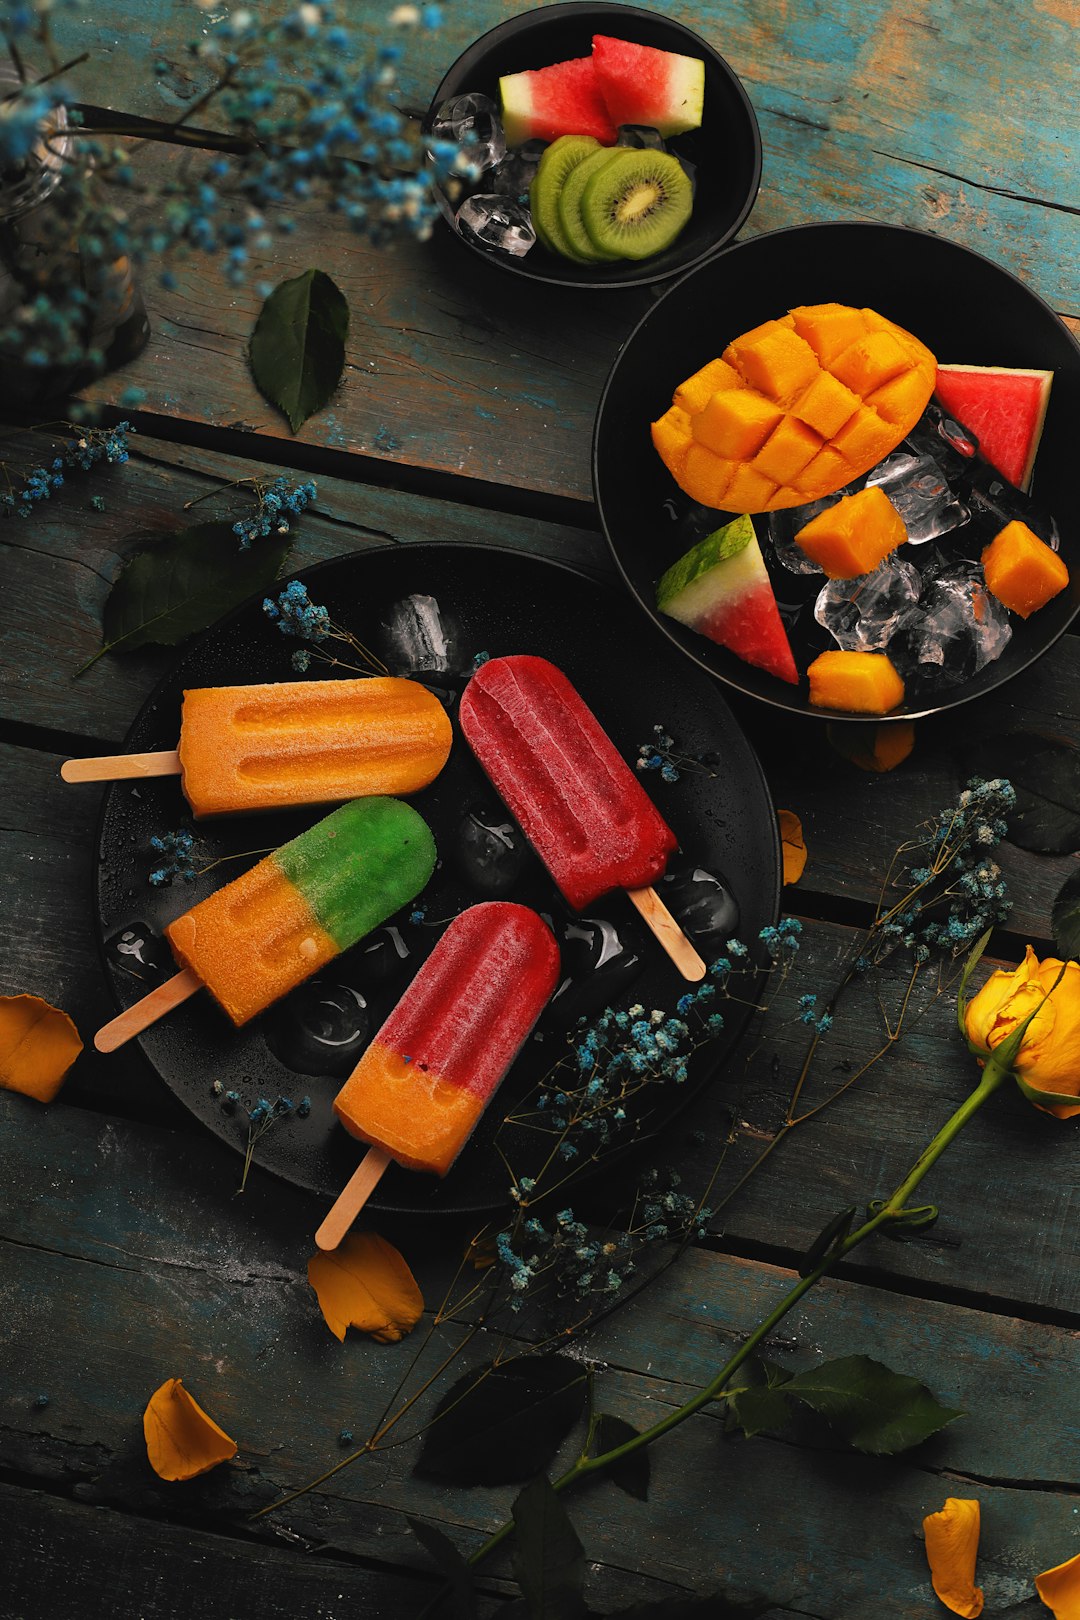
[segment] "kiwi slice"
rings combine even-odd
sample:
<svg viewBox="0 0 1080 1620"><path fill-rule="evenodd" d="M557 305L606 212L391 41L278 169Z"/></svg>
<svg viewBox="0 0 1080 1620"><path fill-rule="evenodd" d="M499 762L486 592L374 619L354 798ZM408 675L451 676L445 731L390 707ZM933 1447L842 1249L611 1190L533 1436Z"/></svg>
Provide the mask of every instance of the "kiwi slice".
<svg viewBox="0 0 1080 1620"><path fill-rule="evenodd" d="M558 215L563 233L571 248L582 261L593 263L618 259L623 256L621 252L599 248L586 227L582 212L582 199L587 184L600 171L619 159L623 150L601 146L597 151L587 156L571 170L559 192L557 201Z"/></svg>
<svg viewBox="0 0 1080 1620"><path fill-rule="evenodd" d="M567 177L576 166L599 149L599 143L592 136L578 135L560 136L545 148L530 186L530 208L533 225L540 243L550 251L580 263L590 262L575 252L563 232L558 213L558 198Z"/></svg>
<svg viewBox="0 0 1080 1620"><path fill-rule="evenodd" d="M597 253L638 260L660 253L672 243L691 216L693 197L691 182L673 154L649 149L619 148L610 162L590 172L581 188L580 209L587 235Z"/></svg>

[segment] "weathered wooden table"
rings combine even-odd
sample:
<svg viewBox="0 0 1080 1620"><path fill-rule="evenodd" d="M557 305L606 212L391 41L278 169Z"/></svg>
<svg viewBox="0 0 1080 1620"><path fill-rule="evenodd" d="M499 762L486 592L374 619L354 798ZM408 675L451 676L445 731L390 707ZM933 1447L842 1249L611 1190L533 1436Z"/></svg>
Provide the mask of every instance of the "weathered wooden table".
<svg viewBox="0 0 1080 1620"><path fill-rule="evenodd" d="M410 1474L415 1447L369 1457L256 1527L248 1511L333 1465L342 1427L366 1433L409 1348L329 1338L304 1274L324 1202L255 1170L236 1199L236 1157L196 1125L131 1050L103 1059L87 1049L51 1107L2 1093L2 1615L16 1617L414 1616L435 1591L431 1564L405 1522L412 1515L442 1527L466 1553L504 1518L515 1489L437 1487ZM96 792L63 790L57 772L65 755L114 752L170 655L107 656L76 681L71 672L98 648L102 603L136 535L180 527L185 502L256 470L306 469L318 476L318 503L299 526L290 569L371 546L447 539L510 546L616 578L590 502L591 420L611 358L653 294L518 296L513 280L481 267L440 228L431 242L375 252L333 219L311 217L252 276L277 280L315 263L332 269L353 311L347 369L336 398L293 439L251 384L244 353L259 298L192 260L171 293L146 283L153 337L139 360L89 390L112 420L132 414L138 430L131 462L5 526L0 759L4 791L0 989L41 995L70 1013L86 1040L113 1010L93 936ZM918 1378L966 1417L902 1459L871 1459L816 1440L726 1438L708 1411L658 1443L647 1504L603 1483L567 1502L589 1558L588 1599L598 1612L694 1594L765 1595L771 1615L907 1620L934 1615L920 1522L952 1495L981 1500L986 1611L1035 1617L1034 1574L1080 1552L1075 1125L1048 1120L1010 1092L979 1116L925 1185L944 1213L927 1237L871 1243L799 1306L769 1350L789 1370L848 1353L866 1353ZM707 0L664 8L714 43L744 80L762 128L765 178L746 235L807 220L874 219L919 226L976 248L1028 281L1063 317L1079 316L1075 8L908 0L756 7ZM790 1284L799 1256L837 1207L887 1192L972 1084L946 997L846 1099L779 1152L659 1283L588 1336L608 1407L640 1426L699 1387ZM919 725L914 755L890 775L865 774L829 751L819 725L786 723L747 701L732 706L764 765L775 803L802 816L810 862L783 905L805 922L794 994L827 988L894 847L961 787L957 739L1038 726L1080 743L1080 643L1071 633L1000 695ZM200 91L199 70L181 51L192 22L186 6L102 0L90 17L62 16L63 43L93 53L80 71L85 100L151 116L179 110ZM165 1486L146 1466L140 1415L152 1389L179 1374L241 1445L236 1462L187 1485ZM1076 862L1002 846L1015 907L994 954L1015 962L1029 939L1045 953L1052 899ZM419 108L465 43L516 8L499 0L462 0L407 55L405 90ZM757 1063L740 1102L740 1153L769 1140L802 1048L790 1022ZM700 1184L727 1124L732 1094L721 1075L671 1130L688 1186ZM378 1220L431 1291L467 1234L461 1224ZM514 1589L502 1554L485 1567L481 1613ZM33 454L34 441L15 428L4 459ZM130 384L147 395L136 414L115 408ZM849 1061L862 1029L837 1037L836 1062Z"/></svg>

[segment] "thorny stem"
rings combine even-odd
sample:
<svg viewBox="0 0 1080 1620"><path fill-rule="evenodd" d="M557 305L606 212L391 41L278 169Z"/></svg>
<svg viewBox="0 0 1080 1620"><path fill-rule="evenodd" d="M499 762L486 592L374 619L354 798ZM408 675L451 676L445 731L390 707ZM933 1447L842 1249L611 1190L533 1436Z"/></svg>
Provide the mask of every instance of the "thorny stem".
<svg viewBox="0 0 1080 1620"><path fill-rule="evenodd" d="M555 1492L564 1491L584 1478L607 1469L655 1441L719 1397L734 1374L802 1298L845 1257L886 1224L902 1218L907 1199L969 1120L1010 1074L997 1056L989 1057L978 1085L938 1132L879 1211L833 1247L813 1270L799 1280L769 1314L763 1319L711 1381L683 1405L621 1445L594 1456L580 1455L565 1473L552 1482ZM513 1521L507 1521L466 1560L475 1567L513 1532Z"/></svg>

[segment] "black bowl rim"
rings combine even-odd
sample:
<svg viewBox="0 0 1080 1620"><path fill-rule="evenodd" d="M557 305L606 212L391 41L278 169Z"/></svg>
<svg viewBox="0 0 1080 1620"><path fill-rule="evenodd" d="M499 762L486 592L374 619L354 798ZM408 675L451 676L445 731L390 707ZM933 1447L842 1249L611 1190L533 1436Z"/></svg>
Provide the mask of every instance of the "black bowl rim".
<svg viewBox="0 0 1080 1620"><path fill-rule="evenodd" d="M686 275L728 248L753 209L760 189L763 161L761 133L754 108L739 76L717 49L686 25L660 12L607 0L556 0L555 4L537 7L507 18L474 40L446 70L425 114L422 127L426 132L435 109L448 97L444 87L472 57L483 55L500 36L519 30L526 19L589 14L638 18L661 24L684 37L696 52L704 52L727 78L735 103L745 115L752 152L752 177L742 204L726 233L693 258L662 271L649 274L643 267L639 274L613 280L590 280L558 267L550 273L538 273L520 259L488 251L453 230L453 234L474 256L498 269L546 285L586 290L614 290L653 285Z"/></svg>
<svg viewBox="0 0 1080 1620"><path fill-rule="evenodd" d="M688 658L729 688L779 711L829 723L902 723L923 719L989 695L1039 661L1067 631L1080 612L1080 599L1050 639L1007 675L979 691L959 691L921 709L881 715L871 715L793 704L780 694L773 696L757 691L712 666L704 657L684 645L675 626L642 598L626 571L610 531L599 486L598 453L600 425L617 370L628 348L667 298L678 291L681 283L660 293L619 347L603 385L594 421L591 450L591 471L594 500L608 548L627 590L654 624ZM879 221L836 220L805 223L762 233L728 245L722 252L687 273L688 277L707 267L715 270L717 259L765 241L799 238L841 227L847 230L894 233L897 237L917 237L980 261L1014 283L1029 298L1041 306L1080 353L1080 342L1046 300L1012 271L965 245L914 227Z"/></svg>

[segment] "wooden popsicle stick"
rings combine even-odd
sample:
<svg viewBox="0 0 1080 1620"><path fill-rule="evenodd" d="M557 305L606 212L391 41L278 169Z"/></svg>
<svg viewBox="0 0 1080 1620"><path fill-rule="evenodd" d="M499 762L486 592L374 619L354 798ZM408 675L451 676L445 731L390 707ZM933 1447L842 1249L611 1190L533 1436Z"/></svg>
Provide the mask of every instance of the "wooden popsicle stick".
<svg viewBox="0 0 1080 1620"><path fill-rule="evenodd" d="M669 957L685 979L694 982L700 981L706 974L705 963L674 917L651 886L625 891L645 922Z"/></svg>
<svg viewBox="0 0 1080 1620"><path fill-rule="evenodd" d="M62 766L60 774L64 781L71 783L120 780L181 774L181 766L177 749L163 751L67 760Z"/></svg>
<svg viewBox="0 0 1080 1620"><path fill-rule="evenodd" d="M192 969L185 968L175 974L101 1028L94 1037L94 1047L101 1052L111 1052L155 1022L160 1017L185 1000L202 987L202 981Z"/></svg>
<svg viewBox="0 0 1080 1620"><path fill-rule="evenodd" d="M351 1227L391 1160L391 1156L382 1149L372 1145L338 1197L316 1233L315 1240L318 1247L326 1252L336 1249Z"/></svg>

